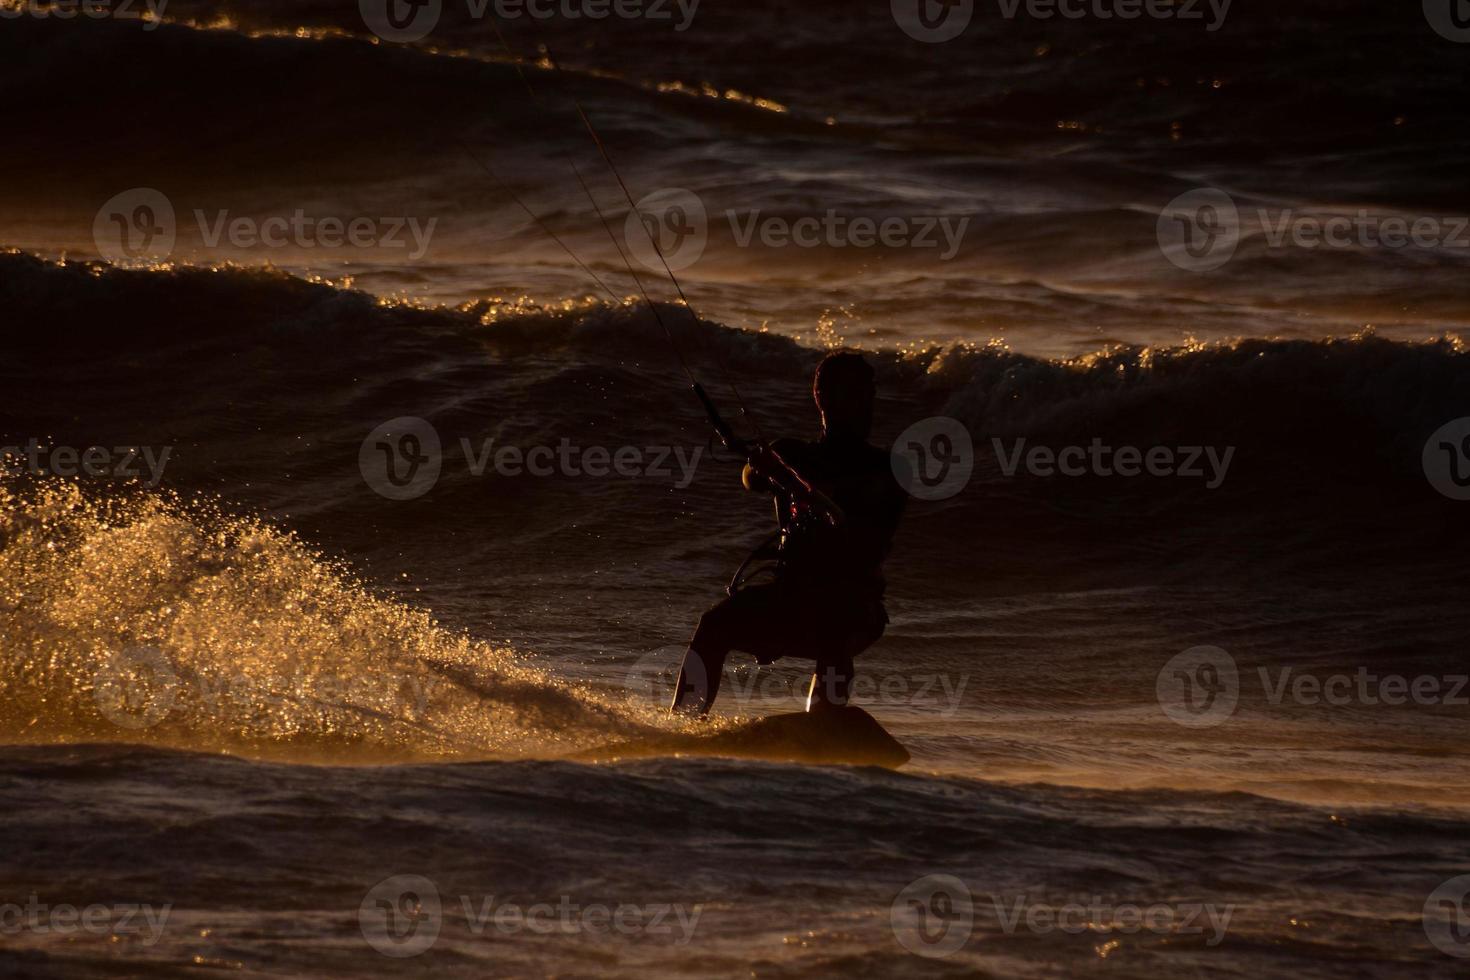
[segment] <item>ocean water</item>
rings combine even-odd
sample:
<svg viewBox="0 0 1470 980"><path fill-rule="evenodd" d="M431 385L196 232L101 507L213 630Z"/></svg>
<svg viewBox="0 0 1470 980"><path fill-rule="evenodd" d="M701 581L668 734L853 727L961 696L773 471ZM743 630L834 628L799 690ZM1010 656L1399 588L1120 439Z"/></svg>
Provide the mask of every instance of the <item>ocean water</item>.
<svg viewBox="0 0 1470 980"><path fill-rule="evenodd" d="M21 166L0 187L0 447L0 963L13 976L836 976L1459 976L1467 963L1467 506L1457 485L1470 402L1465 306L1463 53L1411 7L1300 2L1285 10L1232 10L1224 24L1006 20L981 7L963 37L937 46L907 38L884 5L702 5L687 29L642 21L485 23L452 4L419 44L374 40L353 4L173 3L160 23L23 14L0 22L0 75L14 92L4 139ZM587 763L603 746L736 731L749 719L800 708L806 679L798 663L761 668L737 654L710 724L676 723L663 710L688 632L771 522L769 503L745 492L686 386L683 359L743 431L815 437L810 373L828 348L862 347L878 374L877 443L961 455L948 483L916 487L889 564L889 633L860 659L859 702L912 752L900 771L682 753ZM1283 218L1434 221L1436 245L1309 247L1273 237ZM1162 232L1187 192L1224 195L1240 218L1229 252L1198 257ZM576 112L580 103L678 270L681 298ZM372 246L322 244L320 219L366 219ZM1172 476L1120 476L1123 449L1165 452ZM908 243L866 246L852 239L856 220L895 221ZM811 247L763 233L805 221ZM249 240L276 217L285 245ZM424 457L401 478L393 447ZM1055 472L1069 446L1085 473Z"/></svg>

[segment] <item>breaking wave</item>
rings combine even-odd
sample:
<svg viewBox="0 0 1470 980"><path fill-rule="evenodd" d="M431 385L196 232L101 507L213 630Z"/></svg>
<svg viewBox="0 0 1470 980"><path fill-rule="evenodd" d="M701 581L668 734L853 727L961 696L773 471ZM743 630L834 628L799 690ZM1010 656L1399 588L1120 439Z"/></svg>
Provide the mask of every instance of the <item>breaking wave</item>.
<svg viewBox="0 0 1470 980"><path fill-rule="evenodd" d="M440 625L429 612L380 595L290 534L256 518L229 515L211 504L136 493L89 499L73 484L50 480L21 494L0 486L0 705L0 742L128 741L199 750L229 750L288 759L369 761L556 756L610 737L646 730L645 706L592 692L554 678L511 649L480 642Z"/></svg>

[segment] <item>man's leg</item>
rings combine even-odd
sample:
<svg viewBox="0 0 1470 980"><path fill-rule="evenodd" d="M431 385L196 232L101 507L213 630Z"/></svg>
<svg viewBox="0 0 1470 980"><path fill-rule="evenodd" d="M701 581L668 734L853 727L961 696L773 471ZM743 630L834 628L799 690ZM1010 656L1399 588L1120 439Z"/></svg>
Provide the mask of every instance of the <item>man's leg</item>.
<svg viewBox="0 0 1470 980"><path fill-rule="evenodd" d="M853 658L849 653L833 651L818 657L810 686L805 711L811 712L828 708L846 706L854 674Z"/></svg>
<svg viewBox="0 0 1470 980"><path fill-rule="evenodd" d="M815 644L818 652L806 706L808 712L847 705L855 675L854 658L883 636L888 615L879 602L826 614L831 618L813 623L811 631L820 638Z"/></svg>
<svg viewBox="0 0 1470 980"><path fill-rule="evenodd" d="M708 713L719 690L725 659L732 649L755 655L759 663L769 663L790 651L794 621L791 597L777 585L748 586L713 607L701 617L684 659L672 706L675 711L703 716Z"/></svg>
<svg viewBox="0 0 1470 980"><path fill-rule="evenodd" d="M725 659L734 645L733 626L738 613L730 599L726 599L705 613L701 618L684 657L671 708L676 712L700 716L706 715L712 706L719 689Z"/></svg>
<svg viewBox="0 0 1470 980"><path fill-rule="evenodd" d="M692 641L682 663L671 709L676 712L702 717L708 713L718 692L724 663L729 650L706 646L702 651Z"/></svg>

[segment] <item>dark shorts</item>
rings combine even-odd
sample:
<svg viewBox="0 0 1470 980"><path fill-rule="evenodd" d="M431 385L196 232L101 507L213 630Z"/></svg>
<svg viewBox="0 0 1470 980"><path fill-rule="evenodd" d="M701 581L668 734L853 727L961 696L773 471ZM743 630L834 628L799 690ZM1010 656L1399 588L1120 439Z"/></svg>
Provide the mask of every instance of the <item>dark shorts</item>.
<svg viewBox="0 0 1470 980"><path fill-rule="evenodd" d="M750 653L763 665L786 656L821 660L856 656L882 636L888 619L880 599L854 599L845 595L835 596L792 587L779 583L748 586L708 611L700 626L716 631L727 648Z"/></svg>

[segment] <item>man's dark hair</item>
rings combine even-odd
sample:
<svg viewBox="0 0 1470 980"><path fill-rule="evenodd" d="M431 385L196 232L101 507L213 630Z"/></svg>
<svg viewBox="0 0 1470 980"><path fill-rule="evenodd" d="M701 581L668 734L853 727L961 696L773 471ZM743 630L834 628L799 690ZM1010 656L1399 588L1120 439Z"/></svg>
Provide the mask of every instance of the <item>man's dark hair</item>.
<svg viewBox="0 0 1470 980"><path fill-rule="evenodd" d="M866 438L871 426L873 403L876 388L874 371L860 352L848 350L829 353L820 363L814 376L813 387L814 398L822 413L827 430L839 434L851 434Z"/></svg>
<svg viewBox="0 0 1470 980"><path fill-rule="evenodd" d="M873 390L875 383L874 371L860 352L851 350L840 350L827 354L819 365L814 376L813 393L819 405L823 404L824 394L840 390Z"/></svg>

